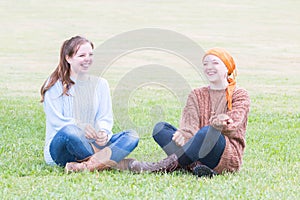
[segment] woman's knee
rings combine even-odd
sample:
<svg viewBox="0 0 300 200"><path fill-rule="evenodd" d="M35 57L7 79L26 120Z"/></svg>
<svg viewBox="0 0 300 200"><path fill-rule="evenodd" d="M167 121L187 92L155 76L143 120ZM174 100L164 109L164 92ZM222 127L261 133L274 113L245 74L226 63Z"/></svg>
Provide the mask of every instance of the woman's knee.
<svg viewBox="0 0 300 200"><path fill-rule="evenodd" d="M85 134L84 133L80 128L75 125L66 125L58 131L55 137L58 138L65 138L67 140L79 140L77 139L83 140L85 138Z"/></svg>
<svg viewBox="0 0 300 200"><path fill-rule="evenodd" d="M134 130L128 130L126 131L125 132L126 136L130 139L130 141L136 145L137 146L139 141L139 137L138 133Z"/></svg>
<svg viewBox="0 0 300 200"><path fill-rule="evenodd" d="M201 128L196 134L204 135L205 136L208 131L209 127L210 126L205 126Z"/></svg>
<svg viewBox="0 0 300 200"><path fill-rule="evenodd" d="M62 128L58 131L58 133L71 134L75 134L83 131L78 127L76 125L70 124L71 125L67 125Z"/></svg>
<svg viewBox="0 0 300 200"><path fill-rule="evenodd" d="M207 134L210 127L211 126L205 126L203 127L199 130L198 131L195 135L197 137L202 137L204 139L206 135Z"/></svg>
<svg viewBox="0 0 300 200"><path fill-rule="evenodd" d="M165 122L159 122L154 126L152 134L153 138L154 137L162 133L165 128L170 125L171 124L169 124Z"/></svg>

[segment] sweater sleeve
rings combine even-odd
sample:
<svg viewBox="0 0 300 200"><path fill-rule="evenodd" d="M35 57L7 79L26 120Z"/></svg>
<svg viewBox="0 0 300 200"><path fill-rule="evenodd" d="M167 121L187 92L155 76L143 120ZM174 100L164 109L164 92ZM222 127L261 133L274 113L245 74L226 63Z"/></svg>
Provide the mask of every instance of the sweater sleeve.
<svg viewBox="0 0 300 200"><path fill-rule="evenodd" d="M187 99L187 101L182 113L182 115L180 123L180 127L178 131L182 133L184 137L188 140L194 136L197 132L199 130L200 124L200 114L197 96L196 95L194 91L192 91L189 95Z"/></svg>
<svg viewBox="0 0 300 200"><path fill-rule="evenodd" d="M108 83L105 79L101 79L100 78L99 83L97 90L97 94L99 97L99 102L96 115L96 119L95 126L97 130L104 130L107 132L109 139L110 139L112 135L113 119L112 104L110 92Z"/></svg>
<svg viewBox="0 0 300 200"><path fill-rule="evenodd" d="M233 122L225 126L222 131L223 134L229 136L231 135L244 125L245 121L247 121L248 114L250 109L250 98L246 90L242 89L238 89L233 95L232 108L232 110L227 112L227 114L233 121Z"/></svg>
<svg viewBox="0 0 300 200"><path fill-rule="evenodd" d="M65 117L63 114L63 110L62 105L63 107L62 96L62 91L61 87L62 87L60 82L57 82L54 86L49 89L45 94L44 103L43 102L44 108L44 112L45 110L47 124L54 130L57 132L58 131L63 127L68 124L74 124L76 123L74 118L69 117Z"/></svg>

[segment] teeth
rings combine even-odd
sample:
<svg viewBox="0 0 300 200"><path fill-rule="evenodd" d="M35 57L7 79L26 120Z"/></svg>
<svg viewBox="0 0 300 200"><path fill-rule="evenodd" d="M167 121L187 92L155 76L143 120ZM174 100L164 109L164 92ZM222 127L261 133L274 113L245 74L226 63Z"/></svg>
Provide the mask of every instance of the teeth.
<svg viewBox="0 0 300 200"><path fill-rule="evenodd" d="M212 71L207 72L208 75L213 75L217 73L213 71Z"/></svg>

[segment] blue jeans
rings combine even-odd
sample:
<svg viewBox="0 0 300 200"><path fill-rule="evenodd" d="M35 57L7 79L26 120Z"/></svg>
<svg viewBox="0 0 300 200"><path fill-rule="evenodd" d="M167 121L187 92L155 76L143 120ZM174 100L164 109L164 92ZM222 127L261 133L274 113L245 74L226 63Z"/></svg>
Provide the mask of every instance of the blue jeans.
<svg viewBox="0 0 300 200"><path fill-rule="evenodd" d="M199 161L203 164L211 168L211 169L215 168L218 164L225 148L226 142L225 138L219 131L214 128L210 126L206 126L201 128L183 147L179 147L172 139L173 135L178 130L173 126L165 122L160 122L154 127L153 134L154 139L166 153L168 156L175 153L178 157L179 164L184 167L196 161Z"/></svg>
<svg viewBox="0 0 300 200"><path fill-rule="evenodd" d="M57 165L61 166L65 166L67 162L74 162L82 160L94 154L93 147L92 149L91 143L94 143L100 150L106 147L110 147L112 151L111 160L118 162L125 158L130 153L137 147L139 141L139 137L135 131L126 131L114 134L105 146L98 146L92 141L87 139L84 133L81 129L74 125L67 125L57 132L50 145L50 153L52 158Z"/></svg>

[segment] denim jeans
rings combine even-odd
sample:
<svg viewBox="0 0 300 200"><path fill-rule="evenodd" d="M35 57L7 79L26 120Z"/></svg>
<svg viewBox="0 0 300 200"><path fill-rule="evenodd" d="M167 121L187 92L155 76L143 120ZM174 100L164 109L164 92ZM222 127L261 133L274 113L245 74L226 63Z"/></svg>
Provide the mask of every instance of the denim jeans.
<svg viewBox="0 0 300 200"><path fill-rule="evenodd" d="M225 148L226 142L225 138L219 131L214 128L210 126L206 126L201 128L183 147L179 147L172 139L173 135L178 130L173 126L165 122L160 122L154 127L153 134L154 139L166 153L168 155L175 153L178 157L179 163L183 166L188 165L196 161L200 161L201 163L211 168L211 169L215 168L218 164Z"/></svg>
<svg viewBox="0 0 300 200"><path fill-rule="evenodd" d="M94 154L93 147L92 149L91 143L95 143L94 144L97 148L102 149L106 147L110 147L112 151L111 160L118 162L125 158L130 153L136 148L138 144L139 138L136 132L131 130L118 133L113 135L105 146L99 146L92 140L87 139L84 133L81 129L74 125L67 125L57 132L50 145L50 153L52 158L57 165L61 166L65 166L67 162L74 162L82 160Z"/></svg>

